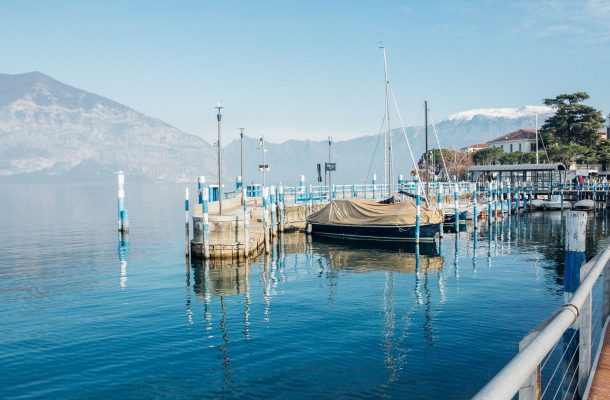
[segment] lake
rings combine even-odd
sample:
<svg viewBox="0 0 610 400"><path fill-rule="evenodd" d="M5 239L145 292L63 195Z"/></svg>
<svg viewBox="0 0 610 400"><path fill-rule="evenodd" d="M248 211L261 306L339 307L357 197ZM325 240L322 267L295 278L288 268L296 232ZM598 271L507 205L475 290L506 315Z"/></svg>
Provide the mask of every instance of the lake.
<svg viewBox="0 0 610 400"><path fill-rule="evenodd" d="M560 213L534 213L487 225L484 220L475 237L471 224L460 234L448 233L435 245L381 245L369 242L322 240L299 233L283 234L272 253L240 266L184 261L183 185L126 185L126 201L132 232L121 240L116 231L116 191L113 185L9 185L0 187L0 398L178 398L400 398L423 399L471 398L517 351L519 340L563 303L564 228ZM608 234L607 216L590 215L587 230L587 253L592 256Z"/></svg>

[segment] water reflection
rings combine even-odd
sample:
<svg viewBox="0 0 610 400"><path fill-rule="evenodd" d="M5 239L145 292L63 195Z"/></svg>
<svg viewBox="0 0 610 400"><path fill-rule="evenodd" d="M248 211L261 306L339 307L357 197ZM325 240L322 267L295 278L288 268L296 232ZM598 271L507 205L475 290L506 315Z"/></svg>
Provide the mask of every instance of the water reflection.
<svg viewBox="0 0 610 400"><path fill-rule="evenodd" d="M120 268L119 285L121 289L125 288L127 285L127 258L129 250L129 237L128 233L120 232L118 240L118 256L120 263Z"/></svg>

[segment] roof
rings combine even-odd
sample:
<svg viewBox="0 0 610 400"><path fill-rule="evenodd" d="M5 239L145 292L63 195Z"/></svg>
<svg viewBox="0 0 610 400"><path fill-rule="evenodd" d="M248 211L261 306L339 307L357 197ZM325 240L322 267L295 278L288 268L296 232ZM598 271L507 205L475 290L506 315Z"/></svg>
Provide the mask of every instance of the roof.
<svg viewBox="0 0 610 400"><path fill-rule="evenodd" d="M487 142L488 143L496 143L500 142L517 140L528 139L535 140L536 135L534 129L529 128L527 129L520 129L516 131L503 135Z"/></svg>
<svg viewBox="0 0 610 400"><path fill-rule="evenodd" d="M473 166L469 168L469 172L501 172L508 171L562 171L566 169L564 165L560 163L553 163L551 164L525 164L503 165L481 165Z"/></svg>
<svg viewBox="0 0 610 400"><path fill-rule="evenodd" d="M486 143L477 143L479 144L474 144L463 147L463 149L469 149L486 148L490 146Z"/></svg>

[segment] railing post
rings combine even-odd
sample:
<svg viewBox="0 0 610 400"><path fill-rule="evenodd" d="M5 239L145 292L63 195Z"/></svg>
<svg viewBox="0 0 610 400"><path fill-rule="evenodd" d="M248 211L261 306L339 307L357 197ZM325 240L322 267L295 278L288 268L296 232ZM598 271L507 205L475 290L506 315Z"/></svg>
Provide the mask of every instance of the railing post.
<svg viewBox="0 0 610 400"><path fill-rule="evenodd" d="M523 385L519 390L518 400L539 400L541 396L541 368L539 364L534 372L530 375ZM524 337L519 343L519 352L523 351L537 336L539 332L537 329Z"/></svg>

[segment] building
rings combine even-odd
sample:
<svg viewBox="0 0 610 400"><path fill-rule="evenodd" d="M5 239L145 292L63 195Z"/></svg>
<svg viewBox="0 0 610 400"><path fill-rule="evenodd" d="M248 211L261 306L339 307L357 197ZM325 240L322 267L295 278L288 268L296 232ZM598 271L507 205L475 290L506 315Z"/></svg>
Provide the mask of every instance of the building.
<svg viewBox="0 0 610 400"><path fill-rule="evenodd" d="M503 152L510 153L518 151L526 153L536 151L536 134L534 129L519 129L519 130L503 135L486 143L490 146L502 148Z"/></svg>
<svg viewBox="0 0 610 400"><path fill-rule="evenodd" d="M467 146L468 147L461 148L461 151L463 151L469 154L482 149L485 148L489 147L489 145L485 143L481 143L479 144L475 144Z"/></svg>

